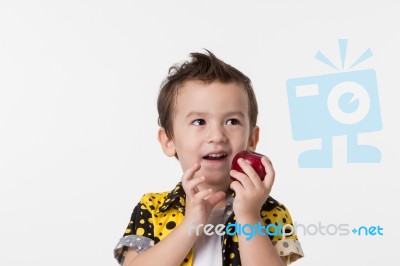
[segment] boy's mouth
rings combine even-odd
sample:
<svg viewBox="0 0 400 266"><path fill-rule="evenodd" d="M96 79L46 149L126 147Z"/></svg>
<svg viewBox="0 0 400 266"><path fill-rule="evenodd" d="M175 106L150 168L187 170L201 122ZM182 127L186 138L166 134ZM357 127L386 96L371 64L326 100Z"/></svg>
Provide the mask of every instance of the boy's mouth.
<svg viewBox="0 0 400 266"><path fill-rule="evenodd" d="M203 155L203 159L210 160L221 160L227 157L227 154L225 153L210 153L208 154L204 156Z"/></svg>

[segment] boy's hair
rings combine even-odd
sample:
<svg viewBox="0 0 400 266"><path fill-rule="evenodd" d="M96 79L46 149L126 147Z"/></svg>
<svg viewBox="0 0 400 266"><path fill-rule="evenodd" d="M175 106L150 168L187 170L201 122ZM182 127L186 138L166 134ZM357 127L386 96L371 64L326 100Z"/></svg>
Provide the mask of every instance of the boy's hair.
<svg viewBox="0 0 400 266"><path fill-rule="evenodd" d="M249 116L251 129L257 124L258 108L256 98L252 87L251 80L245 75L235 68L225 63L208 50L205 49L208 53L190 53L191 60L172 66L169 70L168 75L162 83L160 89L157 104L158 112L159 116L158 121L159 126L164 128L167 136L171 139L173 139L173 123L174 109L179 89L183 86L186 81L195 80L202 81L206 83L210 83L214 81L218 81L224 83L236 82L237 84L242 85L247 95L249 104Z"/></svg>

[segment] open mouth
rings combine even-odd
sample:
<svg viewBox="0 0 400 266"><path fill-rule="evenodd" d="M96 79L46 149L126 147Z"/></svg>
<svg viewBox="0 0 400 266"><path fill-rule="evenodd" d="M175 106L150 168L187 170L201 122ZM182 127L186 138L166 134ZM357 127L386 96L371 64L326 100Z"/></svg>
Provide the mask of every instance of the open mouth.
<svg viewBox="0 0 400 266"><path fill-rule="evenodd" d="M202 159L211 160L221 160L227 157L227 154L225 153L211 153L202 157L204 158Z"/></svg>

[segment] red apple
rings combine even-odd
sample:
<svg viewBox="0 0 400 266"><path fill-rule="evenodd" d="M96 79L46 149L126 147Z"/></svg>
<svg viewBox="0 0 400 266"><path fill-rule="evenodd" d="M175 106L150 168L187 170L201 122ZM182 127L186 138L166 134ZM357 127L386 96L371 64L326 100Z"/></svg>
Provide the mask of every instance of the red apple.
<svg viewBox="0 0 400 266"><path fill-rule="evenodd" d="M242 169L238 163L238 158L242 158L248 162L254 169L257 173L261 180L264 180L266 173L265 169L261 161L261 158L266 156L255 152L249 151L241 151L233 158L231 169L234 170L238 171L242 173L246 174ZM237 180L233 177L231 177L232 180Z"/></svg>

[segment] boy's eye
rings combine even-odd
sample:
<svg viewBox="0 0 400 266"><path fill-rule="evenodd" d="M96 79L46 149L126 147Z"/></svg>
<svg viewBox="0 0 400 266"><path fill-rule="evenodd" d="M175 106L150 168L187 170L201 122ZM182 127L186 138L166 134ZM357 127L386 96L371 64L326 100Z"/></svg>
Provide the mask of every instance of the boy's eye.
<svg viewBox="0 0 400 266"><path fill-rule="evenodd" d="M238 119L230 119L227 121L227 125L236 125L240 124Z"/></svg>
<svg viewBox="0 0 400 266"><path fill-rule="evenodd" d="M204 125L205 124L205 120L203 119L197 119L193 121L192 124L197 126Z"/></svg>

